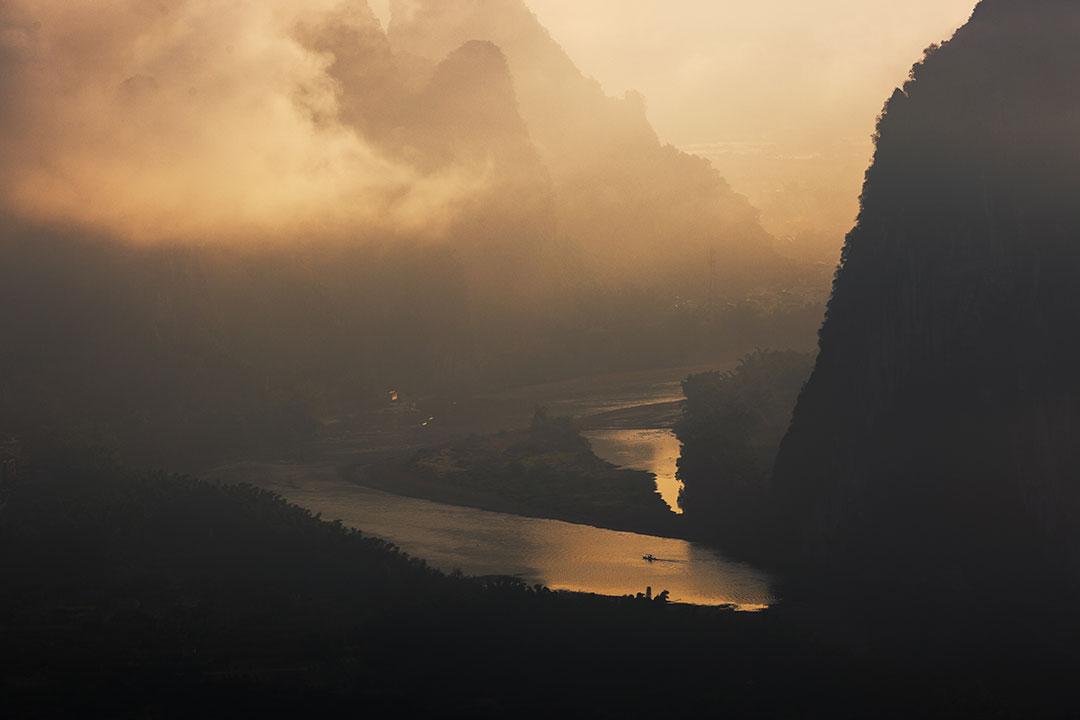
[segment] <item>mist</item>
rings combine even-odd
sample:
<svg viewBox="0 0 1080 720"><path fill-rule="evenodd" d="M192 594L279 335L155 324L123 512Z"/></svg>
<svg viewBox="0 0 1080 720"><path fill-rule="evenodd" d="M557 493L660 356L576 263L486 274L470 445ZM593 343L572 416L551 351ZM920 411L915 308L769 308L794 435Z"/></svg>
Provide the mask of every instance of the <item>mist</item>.
<svg viewBox="0 0 1080 720"><path fill-rule="evenodd" d="M529 6L586 73L596 78L611 95L637 90L646 98L648 115L663 140L711 160L718 170L762 212L762 224L781 241L786 252L833 263L843 236L854 223L863 174L872 152L871 135L884 98L906 78L911 62L929 43L947 40L972 12L974 0L919 0L915 2L837 0L809 3L787 0L750 3L734 0L680 2L675 6L655 0L572 2L568 0L530 0Z"/></svg>
<svg viewBox="0 0 1080 720"><path fill-rule="evenodd" d="M675 147L651 121L659 104L638 92L611 91L583 68L556 34L524 1L395 0L373 10L364 1L181 2L153 5L127 0L106 3L12 0L0 8L0 79L7 102L0 113L0 243L5 254L2 319L15 341L0 358L8 374L0 394L0 414L15 426L30 411L45 424L108 427L128 449L164 446L174 459L257 438L265 421L287 433L380 402L388 385L435 397L598 373L705 362L762 346L812 348L832 269L799 256L765 226L762 212L708 160ZM597 4L612 25L588 59L621 33L632 39L648 7L621 14ZM94 367L95 387L81 383L78 367ZM168 433L141 422L149 407ZM220 421L219 439L198 425ZM656 67L680 64L659 52Z"/></svg>
<svg viewBox="0 0 1080 720"><path fill-rule="evenodd" d="M391 26L391 1L351 4L331 0L225 4L196 0L153 6L133 1L91 5L56 1L11 0L0 9L0 59L7 104L2 116L5 158L0 174L7 211L28 219L83 224L139 241L237 239L259 242L400 237L446 239L468 204L487 197L500 176L485 159L459 158L434 165L419 158L424 143L359 122L356 103L385 130L402 124L400 101L418 81L376 33ZM972 2L872 3L695 3L667 13L653 0L614 4L532 0L528 6L585 73L613 95L639 90L660 139L707 157L762 213L762 223L791 255L827 258L853 221L862 171L869 157L871 131L883 97L903 79L911 59L932 39L944 39L970 14ZM330 25L364 39L365 51L341 54L315 35ZM362 77L368 83L359 102L344 79ZM453 6L463 16L475 4ZM398 16L414 12L399 2Z"/></svg>
<svg viewBox="0 0 1080 720"><path fill-rule="evenodd" d="M874 124L885 97L906 78L912 62L929 43L945 41L970 17L974 0L920 0L898 3L887 0L832 0L810 3L786 0L760 2L688 0L673 6L658 0L571 2L567 0L531 0L529 5L583 69L614 95L633 89L647 97L649 117L662 138L690 152L709 158L723 175L761 211L763 225L783 242L786 251L815 259L835 260L843 236L854 223L864 170L871 157Z"/></svg>
<svg viewBox="0 0 1080 720"><path fill-rule="evenodd" d="M301 28L316 28L333 18L337 29L362 33L373 20L362 5L347 11L338 0L222 3L202 0L150 4L133 0L98 3L16 0L0 7L0 75L6 104L2 114L3 156L0 179L6 211L22 218L87 226L138 241L301 241L305 238L372 238L387 234L438 235L461 198L473 196L488 182L483 164L454 164L421 170L374 141L343 114L341 84L331 75L332 65L343 61L317 45L314 30L301 39ZM375 113L393 113L385 98L372 97ZM372 58L356 54L347 61L371 64Z"/></svg>
<svg viewBox="0 0 1080 720"><path fill-rule="evenodd" d="M1080 182L1080 1L1065 0L0 0L0 707L11 717L741 718L1071 717L1080 658Z"/></svg>

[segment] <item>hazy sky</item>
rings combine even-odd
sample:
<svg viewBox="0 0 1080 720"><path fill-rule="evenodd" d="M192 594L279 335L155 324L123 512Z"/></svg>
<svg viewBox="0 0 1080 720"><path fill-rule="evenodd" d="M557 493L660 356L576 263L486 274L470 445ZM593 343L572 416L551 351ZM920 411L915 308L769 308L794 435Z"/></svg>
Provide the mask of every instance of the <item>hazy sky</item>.
<svg viewBox="0 0 1080 720"><path fill-rule="evenodd" d="M949 38L969 17L976 0L528 0L529 4L583 70L598 79L612 95L636 88L646 96L650 117L662 139L710 158L725 177L761 209L764 225L780 238L794 238L811 257L827 257L836 252L856 216L863 174L872 153L871 133L884 102L928 45Z"/></svg>
<svg viewBox="0 0 1080 720"><path fill-rule="evenodd" d="M583 71L599 80L611 95L638 89L648 100L650 116L664 140L683 145L721 141L764 140L816 145L842 134L869 135L875 116L893 87L900 83L927 44L945 39L969 17L976 0L526 0ZM388 0L373 0L372 9L385 16Z"/></svg>
<svg viewBox="0 0 1080 720"><path fill-rule="evenodd" d="M528 0L529 4L584 71L600 80L611 94L630 89L640 90L649 101L650 115L664 139L678 144L763 139L816 143L842 133L869 134L873 120L891 89L901 82L925 46L948 37L970 16L975 0L603 0Z"/></svg>

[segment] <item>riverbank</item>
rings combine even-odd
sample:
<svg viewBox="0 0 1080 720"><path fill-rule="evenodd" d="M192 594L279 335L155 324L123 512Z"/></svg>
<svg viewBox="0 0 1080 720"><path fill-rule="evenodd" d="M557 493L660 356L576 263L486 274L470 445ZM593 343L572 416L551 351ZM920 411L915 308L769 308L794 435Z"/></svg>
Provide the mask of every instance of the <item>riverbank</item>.
<svg viewBox="0 0 1080 720"><path fill-rule="evenodd" d="M629 428L668 432L683 408L681 381L697 367L598 376L520 388L468 399L404 402L326 426L319 439L257 457L237 458L230 463L200 470L199 476L219 476L222 467L241 467L248 462L338 470L351 482L401 496L527 517L558 519L602 528L676 538L687 537L677 510L678 488L673 462L641 463L620 453L607 453L600 459L577 438L565 448L525 448L506 456L506 446L525 431L506 429L527 427L538 406L546 408L550 414L571 417L575 426L594 439L598 431L615 432ZM667 436L656 450L671 454L671 438ZM466 473L445 473L457 463ZM602 451L610 444L596 439ZM457 454L455 462L446 462L446 456ZM527 469L540 467L530 479Z"/></svg>
<svg viewBox="0 0 1080 720"><path fill-rule="evenodd" d="M621 469L597 457L587 441L567 420L543 418L526 429L475 437L374 462L359 463L343 469L343 476L358 484L399 495L527 517L553 519L603 528L670 537L682 537L680 518L672 512L657 491L656 476L646 471Z"/></svg>
<svg viewBox="0 0 1080 720"><path fill-rule="evenodd" d="M712 606L732 606L742 610L759 610L773 602L769 577L748 565L730 560L709 548L677 539L603 529L585 525L487 511L390 494L345 481L330 467L247 463L222 469L214 481L245 483L273 492L329 521L340 521L346 526L388 541L446 573L459 571L471 577L514 576L530 585L539 584L557 590L616 597L641 593L651 586L657 594L667 589L672 602ZM649 553L669 562L648 563L642 558Z"/></svg>

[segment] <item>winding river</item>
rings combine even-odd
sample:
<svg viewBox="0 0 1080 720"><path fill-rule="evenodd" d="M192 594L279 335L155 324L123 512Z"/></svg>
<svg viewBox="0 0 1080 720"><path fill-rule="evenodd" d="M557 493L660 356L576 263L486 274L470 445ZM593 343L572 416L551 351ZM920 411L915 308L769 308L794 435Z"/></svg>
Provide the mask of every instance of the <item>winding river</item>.
<svg viewBox="0 0 1080 720"><path fill-rule="evenodd" d="M338 475L332 462L319 465L246 463L220 468L219 478L231 482L247 482L266 488L311 511L394 543L405 551L445 571L459 570L470 575L511 575L555 589L617 596L667 590L675 602L708 605L734 605L743 610L761 609L772 602L769 577L749 565L735 562L708 548L685 541L603 529L551 520L528 518L391 495L347 482ZM521 389L496 399L516 401L524 411L541 402L559 414L573 415L589 427L586 434L598 455L614 464L655 473L658 491L676 512L680 485L675 475L680 446L670 427L682 397L680 382L689 370L676 370L591 378ZM658 559L652 563L643 559L646 554Z"/></svg>
<svg viewBox="0 0 1080 720"><path fill-rule="evenodd" d="M619 596L637 593L652 587L655 593L668 589L672 601L708 605L734 605L747 611L765 608L771 600L768 576L745 564L734 562L707 548L680 540L607 530L556 521L520 517L395 496L361 487L336 478L331 470L313 476L301 468L286 472L260 472L257 484L331 520L339 520L366 533L392 541L407 552L445 571L459 570L470 575L512 575L557 589ZM642 559L648 553L660 560L650 563Z"/></svg>

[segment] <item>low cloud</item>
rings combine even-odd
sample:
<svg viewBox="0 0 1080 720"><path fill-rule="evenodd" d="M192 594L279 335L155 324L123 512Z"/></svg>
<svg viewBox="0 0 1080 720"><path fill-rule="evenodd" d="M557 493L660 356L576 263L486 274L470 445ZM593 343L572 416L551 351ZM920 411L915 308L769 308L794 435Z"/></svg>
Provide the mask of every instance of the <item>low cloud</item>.
<svg viewBox="0 0 1080 720"><path fill-rule="evenodd" d="M292 240L298 238L440 234L455 206L485 186L485 168L453 165L424 173L341 119L339 84L329 71L336 57L300 42L298 28L315 27L329 15L358 23L374 21L365 5L334 0L160 0L6 0L0 4L0 188L6 213L31 220L99 228L131 240Z"/></svg>

